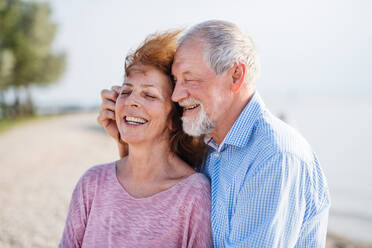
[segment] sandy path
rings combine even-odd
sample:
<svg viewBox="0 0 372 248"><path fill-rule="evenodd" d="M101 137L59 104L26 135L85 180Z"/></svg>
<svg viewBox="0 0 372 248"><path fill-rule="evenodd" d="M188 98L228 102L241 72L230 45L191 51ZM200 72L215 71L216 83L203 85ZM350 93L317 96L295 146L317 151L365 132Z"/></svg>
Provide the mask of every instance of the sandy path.
<svg viewBox="0 0 372 248"><path fill-rule="evenodd" d="M96 122L96 113L56 117L49 120L36 121L13 129L0 136L0 247L56 247L61 236L71 193L77 181L84 171L92 165L112 161L118 158L114 142L104 134Z"/></svg>
<svg viewBox="0 0 372 248"><path fill-rule="evenodd" d="M0 135L0 247L4 248L13 247L56 247L62 234L70 197L75 184L84 171L93 165L113 161L119 158L114 142L103 131L96 122L97 113L84 113L64 116L33 122L20 126ZM333 238L328 238L328 247L362 247Z"/></svg>

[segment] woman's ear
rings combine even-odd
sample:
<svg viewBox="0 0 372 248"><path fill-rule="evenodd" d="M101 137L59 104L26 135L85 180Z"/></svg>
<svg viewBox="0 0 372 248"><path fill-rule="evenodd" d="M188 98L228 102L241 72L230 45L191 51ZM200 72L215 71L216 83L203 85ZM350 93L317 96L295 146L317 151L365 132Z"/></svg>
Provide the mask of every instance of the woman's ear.
<svg viewBox="0 0 372 248"><path fill-rule="evenodd" d="M232 80L233 86L232 84L232 89L234 93L237 93L240 89L245 80L246 69L246 65L242 63L237 63L231 68L232 70Z"/></svg>

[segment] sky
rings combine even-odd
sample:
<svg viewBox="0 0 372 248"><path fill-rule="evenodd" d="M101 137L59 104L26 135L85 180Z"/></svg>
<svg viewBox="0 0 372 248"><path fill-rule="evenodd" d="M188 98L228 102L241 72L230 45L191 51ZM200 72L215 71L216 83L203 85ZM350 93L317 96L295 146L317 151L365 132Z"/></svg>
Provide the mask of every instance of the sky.
<svg viewBox="0 0 372 248"><path fill-rule="evenodd" d="M100 90L123 81L123 65L126 54L140 44L146 36L154 32L175 28L187 27L209 19L219 19L233 22L249 33L255 42L261 61L261 76L259 82L259 90L263 95L281 97L372 97L372 75L370 71L372 54L372 17L370 13L372 2L367 0L349 0L277 1L255 0L230 1L212 0L200 1L196 0L180 1L108 0L104 1L94 0L50 0L53 21L58 24L58 30L53 47L57 51L65 51L67 55L67 70L57 83L45 88L33 88L33 95L36 103L41 106L60 105L75 105L88 106L100 104Z"/></svg>

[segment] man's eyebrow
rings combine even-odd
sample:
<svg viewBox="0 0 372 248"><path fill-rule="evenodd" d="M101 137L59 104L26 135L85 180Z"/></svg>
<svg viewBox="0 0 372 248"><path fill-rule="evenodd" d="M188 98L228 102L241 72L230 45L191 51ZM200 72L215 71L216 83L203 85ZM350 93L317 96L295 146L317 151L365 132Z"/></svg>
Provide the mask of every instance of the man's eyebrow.
<svg viewBox="0 0 372 248"><path fill-rule="evenodd" d="M190 71L186 71L181 74L186 75L195 75L195 73L193 73ZM176 76L172 73L171 76L174 77Z"/></svg>
<svg viewBox="0 0 372 248"><path fill-rule="evenodd" d="M199 74L194 72L188 71L187 71L183 73L185 75L183 76L188 76L194 78L198 78L201 76Z"/></svg>
<svg viewBox="0 0 372 248"><path fill-rule="evenodd" d="M192 71L184 71L186 72L182 72L182 75L194 75L195 73L190 72ZM173 75L172 73L171 76L175 77L174 73Z"/></svg>

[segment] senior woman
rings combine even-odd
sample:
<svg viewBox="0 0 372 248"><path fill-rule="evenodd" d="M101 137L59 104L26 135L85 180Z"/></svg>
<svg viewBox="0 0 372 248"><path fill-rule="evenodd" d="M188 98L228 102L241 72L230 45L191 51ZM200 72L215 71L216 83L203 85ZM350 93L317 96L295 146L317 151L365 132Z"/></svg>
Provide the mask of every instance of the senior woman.
<svg viewBox="0 0 372 248"><path fill-rule="evenodd" d="M212 247L210 227L210 188L208 180L200 173L195 172L194 167L202 162L204 148L202 143L188 136L183 132L180 118L182 110L170 100L174 84L170 76L171 65L176 49L178 32L166 32L149 36L137 50L127 56L125 66L125 78L118 97L111 104L112 118L115 122L119 138L123 145L128 145L128 155L117 161L92 167L81 177L74 189L62 238L59 247Z"/></svg>

